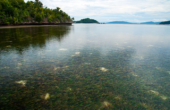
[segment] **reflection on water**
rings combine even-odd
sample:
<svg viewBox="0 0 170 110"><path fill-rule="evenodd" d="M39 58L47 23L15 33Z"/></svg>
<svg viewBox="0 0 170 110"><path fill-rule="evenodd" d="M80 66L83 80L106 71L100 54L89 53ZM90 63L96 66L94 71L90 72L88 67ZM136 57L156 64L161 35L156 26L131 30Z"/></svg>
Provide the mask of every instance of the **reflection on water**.
<svg viewBox="0 0 170 110"><path fill-rule="evenodd" d="M107 109L148 110L153 110L157 109L166 110L170 109L169 101L170 103L170 58L169 43L170 37L169 26L147 25L119 25L77 24L73 26L43 26L39 27L17 28L0 29L1 36L0 47L0 90L1 98L0 103L3 109L49 109L58 110L72 109L76 110L81 109L87 109L94 110L98 109L103 110Z"/></svg>
<svg viewBox="0 0 170 110"><path fill-rule="evenodd" d="M25 49L26 50L31 47L36 48L43 48L48 40L55 39L60 42L63 38L65 36L69 33L70 29L70 27L62 26L46 26L42 27L34 27L16 28L10 28L0 29L1 38L0 45L0 51L5 50L5 51L12 50L17 50L17 51L22 53Z"/></svg>

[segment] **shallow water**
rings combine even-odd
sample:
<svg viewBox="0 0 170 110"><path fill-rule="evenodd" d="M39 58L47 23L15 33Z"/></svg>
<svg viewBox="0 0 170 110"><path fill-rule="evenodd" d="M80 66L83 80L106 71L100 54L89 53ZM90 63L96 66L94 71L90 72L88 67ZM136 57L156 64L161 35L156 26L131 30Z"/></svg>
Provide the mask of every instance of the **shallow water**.
<svg viewBox="0 0 170 110"><path fill-rule="evenodd" d="M50 26L28 27L6 28L0 28L0 99L1 109L13 110L16 109L29 109L40 109L44 110L48 109L59 110L76 110L81 109L88 110L104 109L143 110L166 110L170 109L170 48L170 30L170 26L156 25L126 25L104 24L73 24L73 26Z"/></svg>

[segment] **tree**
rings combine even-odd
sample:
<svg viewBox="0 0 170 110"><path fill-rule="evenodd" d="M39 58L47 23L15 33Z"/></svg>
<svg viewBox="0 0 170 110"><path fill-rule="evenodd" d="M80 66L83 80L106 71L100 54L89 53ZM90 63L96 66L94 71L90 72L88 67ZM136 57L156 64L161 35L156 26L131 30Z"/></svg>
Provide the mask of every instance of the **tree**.
<svg viewBox="0 0 170 110"><path fill-rule="evenodd" d="M35 21L39 22L38 23L42 22L43 18L41 14L42 13L36 13L35 17Z"/></svg>
<svg viewBox="0 0 170 110"><path fill-rule="evenodd" d="M74 17L72 17L71 20L71 22L74 22Z"/></svg>
<svg viewBox="0 0 170 110"><path fill-rule="evenodd" d="M25 4L24 0L0 0L0 21L1 25L3 23L7 24L11 23L12 24L21 23L28 20L26 19L29 17L31 17L31 19L36 21L40 23L45 17L48 18L48 22L71 22L72 20L68 14L63 11L58 7L57 7L54 9L50 9L46 7L43 8L43 4L39 0L31 1L27 1Z"/></svg>

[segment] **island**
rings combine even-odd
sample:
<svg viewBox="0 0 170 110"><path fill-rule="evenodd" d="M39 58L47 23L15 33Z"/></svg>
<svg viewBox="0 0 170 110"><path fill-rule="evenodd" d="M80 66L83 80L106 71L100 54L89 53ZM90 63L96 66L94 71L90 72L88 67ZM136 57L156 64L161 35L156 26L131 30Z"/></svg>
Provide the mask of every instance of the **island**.
<svg viewBox="0 0 170 110"><path fill-rule="evenodd" d="M74 23L100 23L96 20L88 18L84 18L86 19L82 19L79 21L74 21Z"/></svg>
<svg viewBox="0 0 170 110"><path fill-rule="evenodd" d="M149 21L147 22L143 22L139 24L159 24L161 22L157 22Z"/></svg>
<svg viewBox="0 0 170 110"><path fill-rule="evenodd" d="M38 1L40 0L30 1L24 2L24 0L0 0L0 25L11 25L22 24L58 24L70 24L73 22L74 18L71 18L68 14L63 11L58 7L54 8L56 9L51 9L43 6L42 2Z"/></svg>
<svg viewBox="0 0 170 110"><path fill-rule="evenodd" d="M112 21L110 22L106 22L109 24L135 24L137 23L133 23L124 21Z"/></svg>
<svg viewBox="0 0 170 110"><path fill-rule="evenodd" d="M160 24L170 24L170 21L163 21L165 22L161 22Z"/></svg>

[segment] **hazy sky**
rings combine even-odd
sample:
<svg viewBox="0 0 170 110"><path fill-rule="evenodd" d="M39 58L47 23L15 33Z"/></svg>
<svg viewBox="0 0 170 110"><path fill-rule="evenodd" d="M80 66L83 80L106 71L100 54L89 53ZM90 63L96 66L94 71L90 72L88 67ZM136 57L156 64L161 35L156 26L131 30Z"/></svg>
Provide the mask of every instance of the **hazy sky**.
<svg viewBox="0 0 170 110"><path fill-rule="evenodd" d="M90 18L98 20L99 22L118 21L126 21L135 22L154 21L161 21L170 20L170 0L40 0L43 4L43 5L53 9L57 7L59 7L70 16L75 18L75 20L78 20L89 17ZM26 1L31 1L29 0L23 0ZM33 1L35 0L30 0Z"/></svg>

